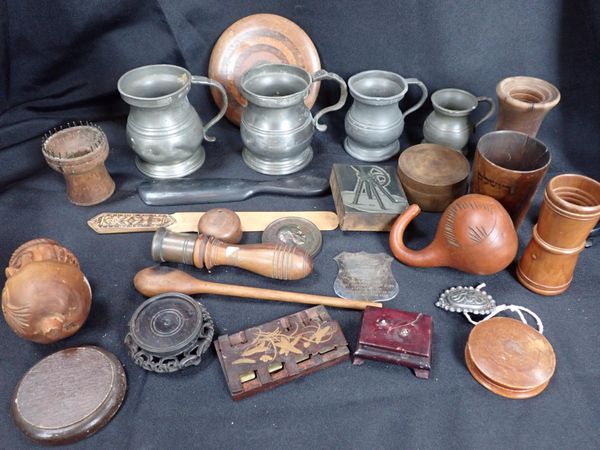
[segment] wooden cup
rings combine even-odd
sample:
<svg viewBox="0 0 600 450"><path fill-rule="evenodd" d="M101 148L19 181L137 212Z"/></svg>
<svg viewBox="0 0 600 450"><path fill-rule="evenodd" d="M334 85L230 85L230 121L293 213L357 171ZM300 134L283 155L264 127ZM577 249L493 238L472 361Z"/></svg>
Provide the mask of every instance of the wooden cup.
<svg viewBox="0 0 600 450"><path fill-rule="evenodd" d="M533 228L533 235L520 260L516 272L518 280L527 288L541 295L557 295L565 291L570 285L580 252L584 249L586 238L600 217L600 183L590 178L575 174L562 174L551 179L546 188L538 222Z"/></svg>
<svg viewBox="0 0 600 450"><path fill-rule="evenodd" d="M490 196L498 200L507 211L517 229L525 217L535 194L548 169L551 160L549 151L544 143L523 133L514 131L496 131L484 135L478 143L472 170L471 192Z"/></svg>

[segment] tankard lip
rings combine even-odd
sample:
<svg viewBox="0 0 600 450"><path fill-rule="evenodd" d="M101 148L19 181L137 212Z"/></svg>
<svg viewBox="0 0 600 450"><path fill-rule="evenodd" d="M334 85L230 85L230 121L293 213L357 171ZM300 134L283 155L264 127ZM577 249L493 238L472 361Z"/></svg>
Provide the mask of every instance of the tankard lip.
<svg viewBox="0 0 600 450"><path fill-rule="evenodd" d="M478 101L476 96L469 92L458 88L444 88L434 92L431 96L431 101L433 106L435 110L442 112L447 115L454 116L463 116L468 114L476 109L478 105ZM471 101L471 105L469 108L459 109L452 109L442 105L439 102L439 97L444 94L449 92L454 93L458 93L463 95Z"/></svg>
<svg viewBox="0 0 600 450"><path fill-rule="evenodd" d="M251 102L263 106L269 106L284 107L293 105L303 100L308 94L311 85L313 81L311 74L302 68L294 65L282 63L265 63L251 68L243 74L240 80L240 90L245 98ZM274 96L260 94L249 89L246 84L252 79L262 75L268 69L277 70L290 72L294 72L305 80L306 85L303 89L288 95Z"/></svg>
<svg viewBox="0 0 600 450"><path fill-rule="evenodd" d="M521 174L534 173L547 170L551 162L551 155L546 145L540 140L525 133L512 130L498 130L487 133L480 138L476 147L476 153L489 164L499 169L499 170L517 173ZM520 137L525 143L530 142L534 142L534 144L544 150L543 155L542 164L536 168L528 170L514 169L503 166L495 162L486 154L491 148L488 141L493 140L502 136L508 136L510 135Z"/></svg>
<svg viewBox="0 0 600 450"><path fill-rule="evenodd" d="M551 83L545 80L536 77L528 76L511 76L503 79L496 85L496 93L499 100L504 101L508 104L519 109L527 110L538 109L542 109L549 110L555 107L561 101L561 95L559 89ZM537 93L544 96L543 100L535 103L524 101L511 95L510 88L511 83L523 89L528 89L533 91L537 88Z"/></svg>
<svg viewBox="0 0 600 450"><path fill-rule="evenodd" d="M187 93L190 89L192 76L188 70L180 66L169 64L153 64L151 65L139 66L128 71L121 76L117 83L118 90L123 99L128 103L135 105L145 105L155 103L159 105L168 100L179 96L183 93ZM159 69L164 69L166 68L181 72L181 75L185 77L184 81L186 81L181 87L165 95L149 97L129 94L124 85L128 79L140 73L155 71Z"/></svg>
<svg viewBox="0 0 600 450"><path fill-rule="evenodd" d="M390 104L398 102L403 98L408 90L408 85L404 77L394 72L376 69L363 71L353 75L348 79L347 86L353 98L367 104L379 105L384 104ZM400 92L387 96L370 96L356 90L356 83L371 76L383 77L398 84L400 88Z"/></svg>

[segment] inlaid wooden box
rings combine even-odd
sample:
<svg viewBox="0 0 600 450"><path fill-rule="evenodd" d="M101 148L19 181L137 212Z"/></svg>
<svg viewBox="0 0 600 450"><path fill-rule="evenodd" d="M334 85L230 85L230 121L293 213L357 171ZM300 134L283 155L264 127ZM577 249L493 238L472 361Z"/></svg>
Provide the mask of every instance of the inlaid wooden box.
<svg viewBox="0 0 600 450"><path fill-rule="evenodd" d="M349 351L346 340L338 323L333 321L323 306L318 306L254 327L229 335L222 335L214 343L230 392L235 401L275 387L318 370L329 367L349 359Z"/></svg>

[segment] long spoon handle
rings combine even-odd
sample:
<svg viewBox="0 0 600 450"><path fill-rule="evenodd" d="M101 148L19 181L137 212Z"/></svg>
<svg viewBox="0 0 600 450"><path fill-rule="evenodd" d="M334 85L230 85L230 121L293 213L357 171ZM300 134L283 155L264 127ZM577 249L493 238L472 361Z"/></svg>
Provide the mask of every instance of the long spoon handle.
<svg viewBox="0 0 600 450"><path fill-rule="evenodd" d="M139 271L134 278L134 285L139 292L146 296L152 296L167 292L175 291L190 295L201 294L209 294L274 301L280 301L316 305L321 305L349 309L364 310L367 306L382 307L382 303L367 301L358 301L326 296L268 289L221 283L209 282L195 278L182 271L168 267L160 266L154 266Z"/></svg>

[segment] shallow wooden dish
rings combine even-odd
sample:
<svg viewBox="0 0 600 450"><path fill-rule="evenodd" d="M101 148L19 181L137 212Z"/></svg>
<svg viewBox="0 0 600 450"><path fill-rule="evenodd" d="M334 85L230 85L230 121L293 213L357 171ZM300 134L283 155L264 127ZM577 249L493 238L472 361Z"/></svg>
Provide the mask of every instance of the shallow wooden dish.
<svg viewBox="0 0 600 450"><path fill-rule="evenodd" d="M227 28L218 39L211 54L208 71L209 78L219 81L228 93L228 106L226 117L233 123L239 126L242 109L246 102L239 89L241 76L253 67L268 63L285 63L301 67L311 74L321 68L318 52L309 36L295 23L281 16L270 14L255 14L240 19ZM305 103L309 109L314 105L320 86L318 82L312 84ZM213 89L212 96L219 108L222 103L218 90Z"/></svg>
<svg viewBox="0 0 600 450"><path fill-rule="evenodd" d="M12 402L12 414L17 425L25 435L38 442L45 444L67 444L76 442L90 436L108 423L120 407L126 393L126 377L122 366L115 356L99 347L91 346L82 346L67 349L54 353L43 359L31 368L23 377L16 387Z"/></svg>
<svg viewBox="0 0 600 450"><path fill-rule="evenodd" d="M420 144L408 148L401 153L398 162L397 172L401 183L410 204L417 204L423 211L441 212L455 199L465 194L467 186L467 180L470 170L469 163L461 152L436 144Z"/></svg>
<svg viewBox="0 0 600 450"><path fill-rule="evenodd" d="M465 358L467 367L475 379L490 391L505 397L515 399L526 399L537 395L545 389L554 373L556 365L556 358L552 346L545 337L533 328L516 319L501 317L496 317L480 323L474 327L469 336L465 351Z"/></svg>

